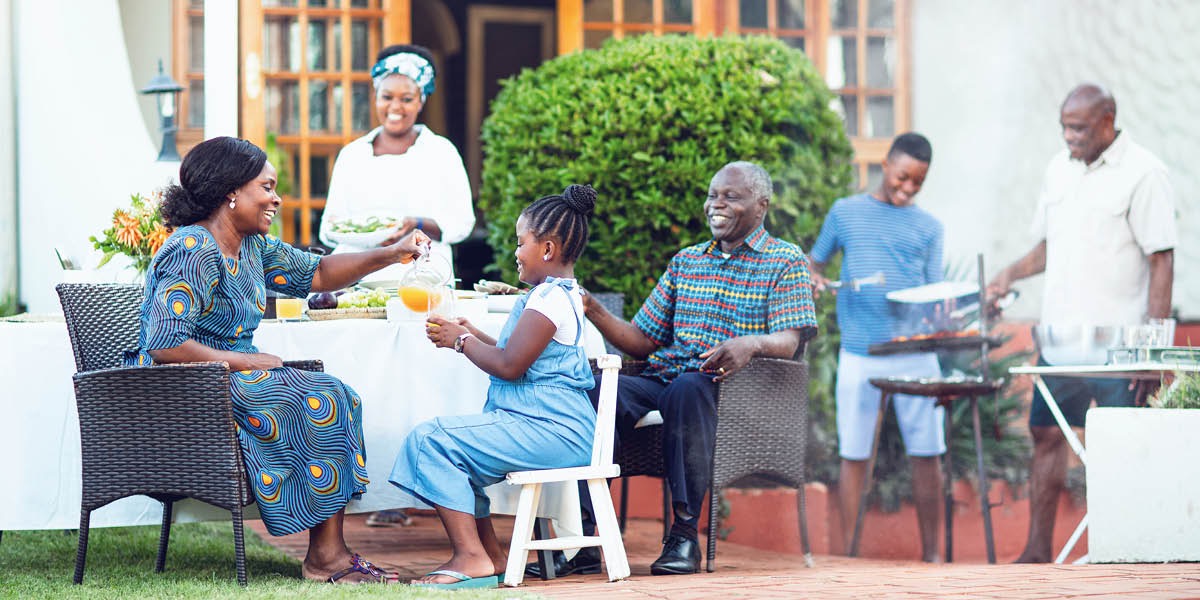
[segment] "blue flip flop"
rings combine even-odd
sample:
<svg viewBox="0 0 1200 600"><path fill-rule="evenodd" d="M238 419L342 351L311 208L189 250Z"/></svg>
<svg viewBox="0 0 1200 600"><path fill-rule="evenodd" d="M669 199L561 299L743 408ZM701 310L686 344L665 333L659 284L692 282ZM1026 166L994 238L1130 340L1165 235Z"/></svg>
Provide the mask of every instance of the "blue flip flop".
<svg viewBox="0 0 1200 600"><path fill-rule="evenodd" d="M499 587L498 578L496 575L474 578L462 573L450 570L436 570L425 575L441 575L450 577L459 580L452 583L423 583L411 584L415 587L420 587L438 589L490 589Z"/></svg>

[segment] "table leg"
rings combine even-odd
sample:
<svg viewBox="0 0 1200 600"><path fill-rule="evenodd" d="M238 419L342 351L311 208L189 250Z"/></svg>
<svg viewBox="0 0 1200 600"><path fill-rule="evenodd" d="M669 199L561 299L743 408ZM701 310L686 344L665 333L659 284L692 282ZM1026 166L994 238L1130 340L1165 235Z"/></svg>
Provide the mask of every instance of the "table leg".
<svg viewBox="0 0 1200 600"><path fill-rule="evenodd" d="M944 529L945 563L953 562L953 518L954 510L953 487L952 454L951 434L952 430L952 406L948 401L944 406L945 434L947 441L945 454L942 465L943 470L944 513L945 525Z"/></svg>
<svg viewBox="0 0 1200 600"><path fill-rule="evenodd" d="M1065 438L1071 448L1079 458L1080 462L1086 467L1086 451L1082 443L1065 419L1056 401L1040 375L1034 375L1033 380L1060 428L1063 432ZM1055 560L1056 564L1062 564L1082 535L1087 526L1087 517L1086 512L1077 527Z"/></svg>
<svg viewBox="0 0 1200 600"><path fill-rule="evenodd" d="M984 526L986 549L988 562L992 565L996 563L992 523L990 512L990 496L989 491L990 483L985 469L982 445L981 425L977 397L970 397L972 414L977 467L978 472L980 503Z"/></svg>
<svg viewBox="0 0 1200 600"><path fill-rule="evenodd" d="M1055 561L1056 564L1062 564L1073 549L1082 535L1087 526L1088 516L1085 514L1078 525L1057 557ZM1081 561L1086 562L1086 556Z"/></svg>
<svg viewBox="0 0 1200 600"><path fill-rule="evenodd" d="M863 480L853 532L847 555L851 557L857 556L862 526L864 521L867 501L873 480L873 471L875 466L880 437L888 404L891 394L887 392L881 392L880 402L871 451Z"/></svg>

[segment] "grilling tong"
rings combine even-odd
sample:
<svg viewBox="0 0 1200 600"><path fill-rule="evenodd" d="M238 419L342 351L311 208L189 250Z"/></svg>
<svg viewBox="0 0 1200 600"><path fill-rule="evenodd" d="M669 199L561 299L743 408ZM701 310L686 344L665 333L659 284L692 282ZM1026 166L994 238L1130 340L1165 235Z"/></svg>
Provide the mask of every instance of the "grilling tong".
<svg viewBox="0 0 1200 600"><path fill-rule="evenodd" d="M862 286L871 285L882 285L886 283L886 279L883 272L878 272L870 276L853 279L847 282L839 281L830 281L826 283L826 287L830 289L838 289L847 288L855 292L859 292Z"/></svg>

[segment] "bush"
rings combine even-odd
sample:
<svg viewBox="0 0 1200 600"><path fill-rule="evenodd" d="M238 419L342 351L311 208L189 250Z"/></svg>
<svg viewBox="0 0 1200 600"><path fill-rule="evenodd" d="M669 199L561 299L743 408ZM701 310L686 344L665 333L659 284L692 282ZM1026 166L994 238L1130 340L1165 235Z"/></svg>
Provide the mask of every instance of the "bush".
<svg viewBox="0 0 1200 600"><path fill-rule="evenodd" d="M568 183L590 183L600 192L588 248L576 267L576 275L590 289L626 293L627 311L640 305L677 249L711 238L701 212L709 181L721 166L736 159L758 162L771 174L776 188L766 225L770 233L809 248L832 201L846 193L851 182L850 149L840 117L829 107L834 98L803 54L772 38L639 37L609 41L600 49L561 56L504 82L482 131L485 155L479 205L488 218L489 241L497 253L494 265L509 282L517 277L511 254L514 224L521 209L539 196L560 192Z"/></svg>

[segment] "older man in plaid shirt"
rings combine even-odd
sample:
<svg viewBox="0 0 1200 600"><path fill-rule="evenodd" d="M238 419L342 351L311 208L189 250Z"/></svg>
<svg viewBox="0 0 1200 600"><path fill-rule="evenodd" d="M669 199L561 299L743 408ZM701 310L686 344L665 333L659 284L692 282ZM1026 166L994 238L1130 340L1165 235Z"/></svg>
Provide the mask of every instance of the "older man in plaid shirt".
<svg viewBox="0 0 1200 600"><path fill-rule="evenodd" d="M763 226L772 191L770 176L758 164L737 161L723 167L712 179L703 211L714 239L678 251L631 323L621 320L585 295L585 314L614 346L632 357L647 360L648 368L639 376L621 376L618 391L617 431L629 431L648 411L659 410L663 417L665 467L674 509L674 522L661 555L650 568L654 575L697 573L699 569L698 517L709 487L716 426L716 383L745 366L754 356L794 358L817 330L808 260L798 246L770 236ZM593 559L598 569L600 557L578 556L567 572L586 571Z"/></svg>

